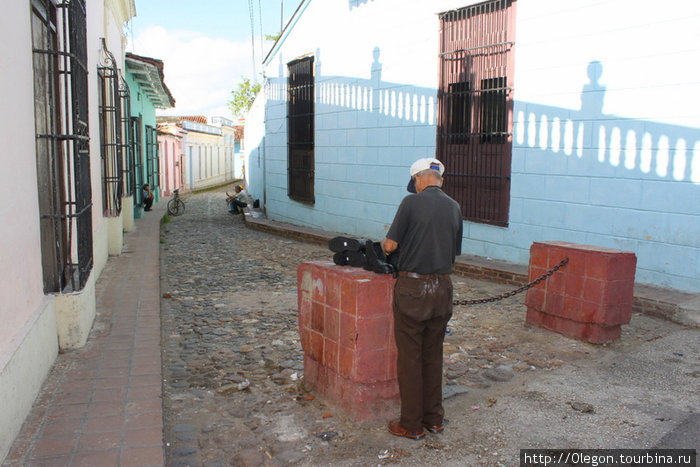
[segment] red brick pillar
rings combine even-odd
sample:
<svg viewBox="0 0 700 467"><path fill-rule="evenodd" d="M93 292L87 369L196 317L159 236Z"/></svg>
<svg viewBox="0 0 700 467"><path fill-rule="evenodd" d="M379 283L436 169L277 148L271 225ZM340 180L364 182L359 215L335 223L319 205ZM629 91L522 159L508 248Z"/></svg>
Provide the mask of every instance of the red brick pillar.
<svg viewBox="0 0 700 467"><path fill-rule="evenodd" d="M560 242L535 242L530 249L529 281L534 280L565 258L569 257L569 263L551 276L547 280L528 290L526 298L527 311L526 324L545 328L572 337L594 343L601 343L619 338L621 334L621 325L629 323L631 318L636 258L635 253L599 247Z"/></svg>
<svg viewBox="0 0 700 467"><path fill-rule="evenodd" d="M394 278L390 275L379 275L360 268L343 267L324 261L301 264L298 269L298 313L301 341L304 352L304 382L342 410L355 421L370 421L386 419L396 415L400 404L396 371L396 350L393 332L393 314L392 307Z"/></svg>

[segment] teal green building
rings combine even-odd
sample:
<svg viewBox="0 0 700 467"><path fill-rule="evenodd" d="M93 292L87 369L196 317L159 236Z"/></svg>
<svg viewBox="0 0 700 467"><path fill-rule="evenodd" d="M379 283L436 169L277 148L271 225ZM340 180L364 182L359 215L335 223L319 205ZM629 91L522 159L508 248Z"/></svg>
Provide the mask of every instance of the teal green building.
<svg viewBox="0 0 700 467"><path fill-rule="evenodd" d="M124 77L129 90L129 115L125 117L124 125L128 128L131 138L131 160L133 161L132 182L135 189L133 209L134 217L139 219L143 214L143 203L141 187L145 184L149 185L155 197L154 203L160 200L160 164L158 152L156 117L156 110L175 107L175 100L164 82L163 61L126 52Z"/></svg>

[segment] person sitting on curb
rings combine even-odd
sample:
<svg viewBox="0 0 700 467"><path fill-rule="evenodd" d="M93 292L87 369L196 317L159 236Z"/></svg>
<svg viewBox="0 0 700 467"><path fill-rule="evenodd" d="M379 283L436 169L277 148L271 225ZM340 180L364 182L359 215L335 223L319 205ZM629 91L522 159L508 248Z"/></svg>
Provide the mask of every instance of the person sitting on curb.
<svg viewBox="0 0 700 467"><path fill-rule="evenodd" d="M235 187L235 191L234 195L230 195L227 191L227 196L226 201L229 207L229 212L232 214L239 214L243 213L243 208L247 207L247 194L242 185L238 185Z"/></svg>
<svg viewBox="0 0 700 467"><path fill-rule="evenodd" d="M150 211L154 200L154 196L148 184L144 184L142 188L142 197L144 205L144 211Z"/></svg>

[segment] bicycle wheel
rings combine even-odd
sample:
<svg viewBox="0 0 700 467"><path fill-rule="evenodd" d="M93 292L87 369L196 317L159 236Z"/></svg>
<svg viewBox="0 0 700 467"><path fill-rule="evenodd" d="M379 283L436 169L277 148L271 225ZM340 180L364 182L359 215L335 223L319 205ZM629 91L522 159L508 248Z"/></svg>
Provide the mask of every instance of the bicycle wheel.
<svg viewBox="0 0 700 467"><path fill-rule="evenodd" d="M179 216L185 212L185 203L181 199L177 198L172 198L174 199L169 200L167 206L167 210L170 215L175 216Z"/></svg>

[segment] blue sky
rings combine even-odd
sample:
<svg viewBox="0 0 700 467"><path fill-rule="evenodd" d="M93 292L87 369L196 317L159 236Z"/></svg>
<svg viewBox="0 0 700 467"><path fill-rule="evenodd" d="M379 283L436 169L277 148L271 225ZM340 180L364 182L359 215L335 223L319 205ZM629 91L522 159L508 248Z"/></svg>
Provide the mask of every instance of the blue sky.
<svg viewBox="0 0 700 467"><path fill-rule="evenodd" d="M273 43L264 40L261 35L279 33L281 8L284 7L284 25L296 10L301 0L136 0L136 16L127 27L129 39L127 51L140 55L161 59L164 63L165 81L176 101L176 108L157 112L163 115L203 115L210 117L218 115L231 116L226 106L232 92L243 77L254 78L255 74L261 72L261 62ZM253 20L255 43L251 43L251 4L253 8Z"/></svg>

